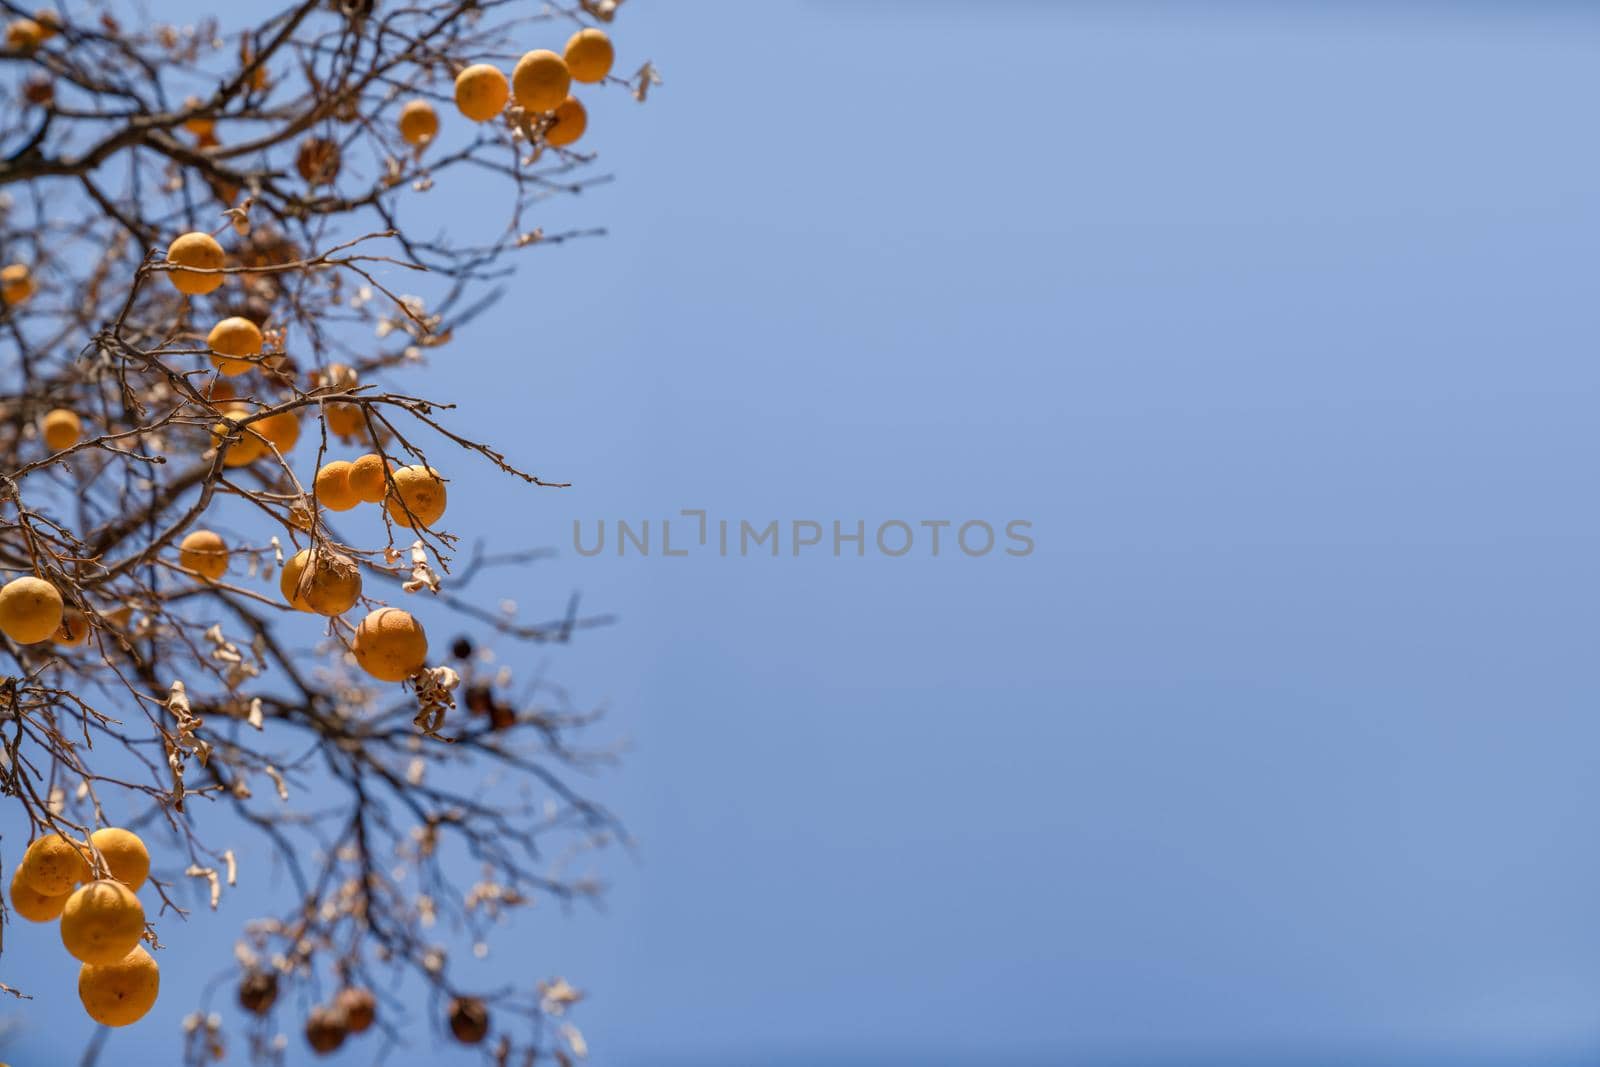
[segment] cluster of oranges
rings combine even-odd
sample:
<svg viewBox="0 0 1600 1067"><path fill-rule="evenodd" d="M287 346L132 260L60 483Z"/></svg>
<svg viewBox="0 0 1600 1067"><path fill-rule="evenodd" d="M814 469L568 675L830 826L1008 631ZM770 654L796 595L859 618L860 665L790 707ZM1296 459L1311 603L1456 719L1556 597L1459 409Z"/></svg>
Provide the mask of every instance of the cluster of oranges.
<svg viewBox="0 0 1600 1067"><path fill-rule="evenodd" d="M62 944L81 964L77 989L86 1012L97 1022L112 1027L129 1025L143 1017L155 1003L159 989L159 967L141 943L145 933L145 913L136 893L149 876L150 856L141 838L127 829L108 827L94 831L86 843L52 832L33 841L14 872L10 887L10 900L18 916L36 923L59 921Z"/></svg>
<svg viewBox="0 0 1600 1067"><path fill-rule="evenodd" d="M456 78L454 92L457 109L468 119L479 124L497 117L511 98L530 115L543 116L543 136L546 143L560 148L575 143L587 129L587 113L581 102L570 92L573 82L600 83L609 75L614 61L614 48L609 38L601 29L590 27L579 30L568 40L562 54L539 48L520 57L509 80L500 68L483 62L465 67ZM440 120L426 100L415 100L403 107L399 119L400 134L409 144L426 145L437 133Z"/></svg>

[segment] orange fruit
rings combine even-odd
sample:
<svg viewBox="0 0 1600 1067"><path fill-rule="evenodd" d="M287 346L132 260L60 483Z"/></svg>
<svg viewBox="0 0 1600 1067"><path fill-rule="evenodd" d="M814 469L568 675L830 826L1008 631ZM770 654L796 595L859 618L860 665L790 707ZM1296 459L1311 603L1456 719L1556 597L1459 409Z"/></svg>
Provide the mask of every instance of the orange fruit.
<svg viewBox="0 0 1600 1067"><path fill-rule="evenodd" d="M53 921L59 917L69 894L65 893L53 896L40 893L31 887L22 876L22 870L19 866L13 874L10 886L10 899L14 910L24 919L37 923Z"/></svg>
<svg viewBox="0 0 1600 1067"><path fill-rule="evenodd" d="M82 424L78 415L69 409L57 408L47 413L41 421L41 433L46 444L52 451L57 452L67 449L78 443L81 437Z"/></svg>
<svg viewBox="0 0 1600 1067"><path fill-rule="evenodd" d="M12 305L21 304L31 297L35 291L35 284L28 266L19 263L9 265L0 270L0 295L6 304Z"/></svg>
<svg viewBox="0 0 1600 1067"><path fill-rule="evenodd" d="M382 501L387 493L385 462L382 456L376 453L369 453L352 462L348 478L350 486L361 502L376 503Z"/></svg>
<svg viewBox="0 0 1600 1067"><path fill-rule="evenodd" d="M519 105L531 112L553 111L568 95L572 78L565 61L553 51L540 49L528 52L518 61L512 76L513 93Z"/></svg>
<svg viewBox="0 0 1600 1067"><path fill-rule="evenodd" d="M0 588L0 630L19 644L35 644L49 639L61 626L64 609L64 603L58 590L48 582L32 576L17 578Z"/></svg>
<svg viewBox="0 0 1600 1067"><path fill-rule="evenodd" d="M437 135L439 128L439 117L431 103L426 100L419 99L408 102L402 109L398 118L398 128L403 140L414 146L424 146L430 143Z"/></svg>
<svg viewBox="0 0 1600 1067"><path fill-rule="evenodd" d="M362 585L359 567L349 556L324 548L302 550L286 562L280 578L280 589L286 601L297 610L331 616L338 615L350 609L359 599Z"/></svg>
<svg viewBox="0 0 1600 1067"><path fill-rule="evenodd" d="M350 484L350 473L353 466L349 461L335 460L324 465L317 473L314 484L317 502L332 511L343 512L355 507L361 501Z"/></svg>
<svg viewBox="0 0 1600 1067"><path fill-rule="evenodd" d="M77 884L88 879L91 873L85 846L58 833L48 833L30 844L19 865L18 870L24 883L43 896L64 896L71 893Z"/></svg>
<svg viewBox="0 0 1600 1067"><path fill-rule="evenodd" d="M146 882L150 866L150 858L147 848L139 836L128 830L115 827L105 827L92 832L90 839L91 846L101 854L111 878L126 885L135 892Z"/></svg>
<svg viewBox="0 0 1600 1067"><path fill-rule="evenodd" d="M395 608L380 608L370 613L357 627L352 646L358 665L367 673L378 680L390 682L402 681L419 671L425 663L428 649L426 636L421 624L409 613Z"/></svg>
<svg viewBox="0 0 1600 1067"><path fill-rule="evenodd" d="M510 88L505 74L495 66L488 64L474 64L463 69L458 75L455 82L455 98L458 109L464 116L475 122L482 122L492 119L502 111L510 95Z"/></svg>
<svg viewBox="0 0 1600 1067"><path fill-rule="evenodd" d="M603 81L610 71L614 62L614 49L609 37L601 29L589 27L579 30L567 42L564 51L564 58L574 80L586 83L595 83Z"/></svg>
<svg viewBox="0 0 1600 1067"><path fill-rule="evenodd" d="M256 361L246 357L256 357L261 354L264 342L262 333L257 324L243 317L235 316L220 320L208 334L207 343L214 353L209 358L220 373L229 377L244 374L256 365Z"/></svg>
<svg viewBox="0 0 1600 1067"><path fill-rule="evenodd" d="M226 571L229 561L229 552L222 538L214 532L202 529L193 531L180 542L179 551L180 565L199 574L208 579L215 580L221 578Z"/></svg>
<svg viewBox="0 0 1600 1067"><path fill-rule="evenodd" d="M80 968L78 987L80 999L88 1015L98 1023L111 1027L125 1026L136 1022L147 1014L159 995L159 967L141 944L113 963L87 963Z"/></svg>
<svg viewBox="0 0 1600 1067"><path fill-rule="evenodd" d="M397 524L415 529L430 527L442 517L446 509L447 494L445 484L436 471L429 467L413 465L400 468L392 473L393 490L387 495L386 508L392 520Z"/></svg>
<svg viewBox="0 0 1600 1067"><path fill-rule="evenodd" d="M173 270L168 272L168 278L179 291L191 295L200 295L212 292L223 284L224 275L220 273L210 274L195 273L195 270L217 270L224 266L224 252L219 243L209 234L201 232L191 232L180 236L171 243L168 250L168 262L183 268L195 268L191 270Z"/></svg>
<svg viewBox="0 0 1600 1067"><path fill-rule="evenodd" d="M555 147L564 147L577 141L586 130L587 120L586 110L576 98L569 96L553 110L554 122L545 131L544 136L547 143Z"/></svg>
<svg viewBox="0 0 1600 1067"><path fill-rule="evenodd" d="M71 894L64 906L61 918L61 939L68 952L81 962L107 964L119 962L138 945L145 928L144 910L134 892L120 881L101 879L84 885Z"/></svg>

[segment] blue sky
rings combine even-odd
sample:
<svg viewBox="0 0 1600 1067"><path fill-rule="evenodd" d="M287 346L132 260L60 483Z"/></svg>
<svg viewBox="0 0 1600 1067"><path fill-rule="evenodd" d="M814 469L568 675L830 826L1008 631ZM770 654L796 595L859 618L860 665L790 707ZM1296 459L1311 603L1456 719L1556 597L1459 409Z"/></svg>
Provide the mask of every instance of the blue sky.
<svg viewBox="0 0 1600 1067"><path fill-rule="evenodd" d="M530 255L505 300L421 378L532 468L575 489L524 493L488 470L452 470L452 520L505 546L555 545L562 556L506 578L506 595L557 609L571 589L623 621L550 656L550 670L582 698L609 703L626 768L595 783L640 838L636 855L603 864L615 884L604 913L544 910L508 932L484 972L501 979L564 973L593 996L578 1017L602 1064L917 1063L1577 1063L1600 1051L1600 728L1593 652L1600 508L1591 489L1600 365L1594 358L1600 148L1592 134L1600 21L1576 4L651 3L634 0L615 26L623 63L654 58L667 82L644 109L617 97L591 107L590 139L619 181L549 208L546 229L603 223L611 236ZM664 519L687 507L738 521L1030 520L1038 547L1029 557L985 556L578 557L571 522ZM165 938L163 999L150 1023L113 1039L129 1062L155 1062L254 902L244 893ZM69 978L35 931L10 928L4 965L42 975L11 1064L51 1063L52 1027L81 1025ZM438 190L462 229L501 221L481 197Z"/></svg>

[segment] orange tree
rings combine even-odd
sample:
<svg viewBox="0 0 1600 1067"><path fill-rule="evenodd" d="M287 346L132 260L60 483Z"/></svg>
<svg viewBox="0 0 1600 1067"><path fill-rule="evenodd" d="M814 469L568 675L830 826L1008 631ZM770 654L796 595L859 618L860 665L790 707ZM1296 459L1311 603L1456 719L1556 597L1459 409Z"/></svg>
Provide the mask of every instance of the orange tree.
<svg viewBox="0 0 1600 1067"><path fill-rule="evenodd" d="M244 878L230 834L252 833L294 890L281 912L247 922L232 953L248 1052L281 1059L277 1030L294 1028L319 1053L369 1030L399 1041L405 996L423 997L435 1028L503 1063L582 1055L582 1038L565 1017L578 992L558 978L491 992L460 987L444 933L480 947L490 926L538 898L590 896L597 885L565 874L559 855L616 839L614 817L567 784L571 769L608 756L581 741L594 716L539 679L520 679L466 639L439 640L451 616L512 641L564 641L594 618L532 622L473 598L474 578L529 556L459 552L448 514L451 471L479 462L532 489L556 486L451 422L449 402L386 388L385 378L458 339L516 257L593 231L544 233L533 220L540 201L594 184L585 96L622 91L643 100L657 78L647 62L624 76L610 36L619 0L299 0L247 26L146 24L103 0L70 0L40 11L0 0L8 17L0 80L8 98L0 124L0 472L0 639L9 658L0 681L0 791L19 807L28 840L5 841L11 916L60 924L63 949L82 962L78 991L89 1017L112 1026L138 1021L157 999L162 944L184 939L184 884L213 906ZM504 225L463 236L436 192L475 173L504 187ZM204 1003L186 1022L186 1057L196 1064L224 1056L231 1038ZM4 989L25 997L25 973Z"/></svg>

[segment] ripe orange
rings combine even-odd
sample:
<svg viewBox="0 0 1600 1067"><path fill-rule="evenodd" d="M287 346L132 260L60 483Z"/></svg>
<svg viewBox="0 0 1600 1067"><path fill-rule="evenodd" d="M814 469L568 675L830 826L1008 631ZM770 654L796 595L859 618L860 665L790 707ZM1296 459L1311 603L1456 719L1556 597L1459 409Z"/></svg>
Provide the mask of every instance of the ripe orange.
<svg viewBox="0 0 1600 1067"><path fill-rule="evenodd" d="M563 147L576 142L586 130L587 120L586 110L576 98L570 96L554 109L554 123L546 129L544 136L547 143L556 147Z"/></svg>
<svg viewBox="0 0 1600 1067"><path fill-rule="evenodd" d="M168 248L168 259L170 263L195 270L173 270L168 272L168 278L179 291L191 295L200 295L212 292L223 284L224 275L220 273L210 274L195 273L196 270L216 270L224 267L224 252L219 243L206 232L189 232L175 239Z"/></svg>
<svg viewBox="0 0 1600 1067"><path fill-rule="evenodd" d="M18 868L24 882L36 892L46 896L60 896L69 894L78 883L87 880L91 873L85 846L58 833L48 833L30 844Z"/></svg>
<svg viewBox="0 0 1600 1067"><path fill-rule="evenodd" d="M474 64L462 70L455 80L455 98L458 109L464 116L475 122L483 122L492 119L502 111L510 95L509 85L505 74L496 67L488 64Z"/></svg>
<svg viewBox="0 0 1600 1067"><path fill-rule="evenodd" d="M119 962L137 946L144 932L145 921L143 908L133 891L120 881L101 879L87 884L73 892L64 905L61 920L61 939L68 952L83 963L109 964Z"/></svg>
<svg viewBox="0 0 1600 1067"><path fill-rule="evenodd" d="M52 896L40 893L29 885L23 877L22 869L18 867L13 874L10 885L10 900L15 911L24 919L37 923L53 921L59 917L69 894L65 893Z"/></svg>
<svg viewBox="0 0 1600 1067"><path fill-rule="evenodd" d="M56 408L47 413L41 421L41 432L46 445L54 452L62 451L78 443L81 437L82 425L79 416L73 411L63 408Z"/></svg>
<svg viewBox="0 0 1600 1067"><path fill-rule="evenodd" d="M240 467L255 461L268 452L266 440L258 431L259 421L232 431L226 422L218 422L212 426L212 447L227 447L223 457L223 464L228 467ZM222 413L230 419L241 420L253 414L246 405L234 403L222 408ZM239 440L224 446L224 439L231 431L236 433Z"/></svg>
<svg viewBox="0 0 1600 1067"><path fill-rule="evenodd" d="M512 80L513 92L519 105L531 112L542 112L553 110L568 96L572 77L563 58L550 50L539 49L531 51L522 56L514 69Z"/></svg>
<svg viewBox="0 0 1600 1067"><path fill-rule="evenodd" d="M30 576L17 578L0 588L0 630L19 644L35 644L49 639L60 627L65 605L58 590L47 581Z"/></svg>
<svg viewBox="0 0 1600 1067"><path fill-rule="evenodd" d="M348 483L361 502L375 503L383 500L387 492L384 458L376 453L369 453L352 462Z"/></svg>
<svg viewBox="0 0 1600 1067"><path fill-rule="evenodd" d="M360 433L366 426L363 410L359 405L342 402L333 402L323 404L324 417L328 430L342 438L350 438Z"/></svg>
<svg viewBox="0 0 1600 1067"><path fill-rule="evenodd" d="M426 636L421 624L409 613L395 608L380 608L370 613L357 627L352 646L358 665L367 673L378 680L392 682L402 681L419 671L425 663L428 649Z"/></svg>
<svg viewBox="0 0 1600 1067"><path fill-rule="evenodd" d="M317 472L314 485L317 502L332 511L343 512L355 507L361 501L350 484L351 462L336 459L326 464Z"/></svg>
<svg viewBox="0 0 1600 1067"><path fill-rule="evenodd" d="M391 476L395 488L387 497L386 508L392 520L397 524L415 529L430 527L442 517L446 509L446 486L438 473L430 467L411 465L394 471Z"/></svg>
<svg viewBox="0 0 1600 1067"><path fill-rule="evenodd" d="M567 42L564 52L564 58L574 80L586 83L596 83L604 80L611 70L614 60L614 49L608 36L601 29L589 27L579 30Z"/></svg>
<svg viewBox="0 0 1600 1067"><path fill-rule="evenodd" d="M200 529L190 532L179 544L179 559L180 565L199 574L208 579L215 580L221 578L226 571L229 561L229 552L223 539L212 531Z"/></svg>
<svg viewBox="0 0 1600 1067"><path fill-rule="evenodd" d="M9 265L0 270L0 295L6 304L13 305L21 304L30 298L35 291L35 284L28 265L18 263Z"/></svg>
<svg viewBox="0 0 1600 1067"><path fill-rule="evenodd" d="M426 100L419 99L408 102L402 109L398 118L399 132L406 143L416 146L425 146L436 137L439 129L439 118L432 104Z"/></svg>
<svg viewBox="0 0 1600 1067"><path fill-rule="evenodd" d="M150 866L150 858L147 848L139 836L126 829L114 827L105 827L92 832L90 839L90 845L100 853L109 871L110 878L122 883L135 892L146 882Z"/></svg>
<svg viewBox="0 0 1600 1067"><path fill-rule="evenodd" d="M302 550L286 562L280 578L280 589L286 601L297 610L331 616L339 615L351 608L359 599L362 585L359 567L353 558L325 548Z"/></svg>
<svg viewBox="0 0 1600 1067"><path fill-rule="evenodd" d="M88 963L81 967L78 984L80 1000L89 1016L100 1024L111 1027L125 1026L136 1022L147 1014L159 995L159 967L142 945L137 945L118 961L107 963Z"/></svg>
<svg viewBox="0 0 1600 1067"><path fill-rule="evenodd" d="M220 320L208 333L207 344L213 351L210 359L220 373L229 377L244 374L256 365L256 361L246 357L256 357L261 354L264 342L262 332L255 323L243 317L235 316Z"/></svg>
<svg viewBox="0 0 1600 1067"><path fill-rule="evenodd" d="M252 425L259 430L260 434L283 454L290 452L298 441L301 432L298 409L291 409L268 416Z"/></svg>
<svg viewBox="0 0 1600 1067"><path fill-rule="evenodd" d="M75 608L68 607L64 611L62 624L53 636L53 640L59 645L74 647L84 644L88 639L91 629L88 617L81 611Z"/></svg>

